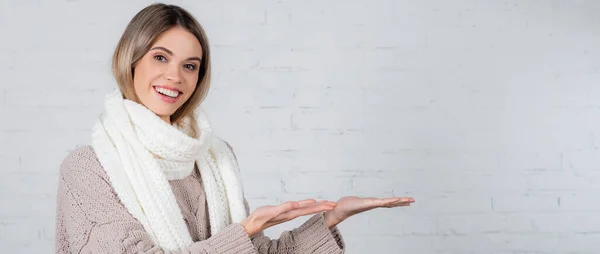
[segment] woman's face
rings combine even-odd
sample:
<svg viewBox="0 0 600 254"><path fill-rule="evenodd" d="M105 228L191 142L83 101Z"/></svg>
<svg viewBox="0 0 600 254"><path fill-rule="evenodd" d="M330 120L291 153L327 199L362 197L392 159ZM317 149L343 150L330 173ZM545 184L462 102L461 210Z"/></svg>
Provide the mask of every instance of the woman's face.
<svg viewBox="0 0 600 254"><path fill-rule="evenodd" d="M179 27L174 27L162 33L156 40L149 51L143 56L134 68L134 76L133 80L135 91L140 100L143 105L152 111L168 123L170 123L169 117L180 107L187 101L195 89L197 83L202 54L202 48L197 38L192 34L183 28Z"/></svg>

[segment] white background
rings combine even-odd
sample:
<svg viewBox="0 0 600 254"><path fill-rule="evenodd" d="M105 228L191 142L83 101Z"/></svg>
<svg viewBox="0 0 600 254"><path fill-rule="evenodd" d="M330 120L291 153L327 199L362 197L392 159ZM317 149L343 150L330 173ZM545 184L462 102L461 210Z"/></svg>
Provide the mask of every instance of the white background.
<svg viewBox="0 0 600 254"><path fill-rule="evenodd" d="M213 55L213 86L205 104L217 133L233 146L240 162L246 194L252 207L303 198L334 199L347 195L376 196L413 196L417 201L412 207L369 211L339 225L350 253L597 253L600 236L600 24L600 1L486 1L312 0L206 1L170 1L191 11L207 30ZM103 110L102 97L114 87L109 64L115 45L130 19L151 1L1 1L0 8L0 247L4 253L54 253L54 222L58 168L65 156L77 146L89 144L92 124ZM272 238L304 222L304 218L267 230Z"/></svg>

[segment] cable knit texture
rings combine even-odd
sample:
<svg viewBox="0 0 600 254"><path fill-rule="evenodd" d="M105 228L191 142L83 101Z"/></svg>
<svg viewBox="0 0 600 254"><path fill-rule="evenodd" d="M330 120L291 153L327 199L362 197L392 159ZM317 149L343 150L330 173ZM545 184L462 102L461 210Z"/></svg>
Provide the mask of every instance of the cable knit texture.
<svg viewBox="0 0 600 254"><path fill-rule="evenodd" d="M140 222L128 212L111 185L106 172L102 167L93 148L89 146L82 146L71 152L62 163L60 169L60 180L58 190L56 228L56 253L201 253L205 254L230 253L344 253L344 242L337 228L328 229L324 221L322 213L314 215L300 227L282 233L278 239L271 239L261 233L250 238L239 223L231 223L215 234L211 234L211 230L206 197L200 173L197 166L188 177L177 180L170 180L169 184L177 202L193 243L183 249L172 251L166 250L155 244ZM248 203L244 198L245 211L249 212Z"/></svg>

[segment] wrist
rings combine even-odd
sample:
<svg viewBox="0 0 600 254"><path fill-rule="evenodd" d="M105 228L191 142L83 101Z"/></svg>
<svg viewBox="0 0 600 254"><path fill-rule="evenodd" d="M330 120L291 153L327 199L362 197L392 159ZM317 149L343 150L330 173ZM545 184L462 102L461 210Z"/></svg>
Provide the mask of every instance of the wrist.
<svg viewBox="0 0 600 254"><path fill-rule="evenodd" d="M337 216L330 211L326 211L323 216L324 216L324 219L325 223L329 229L330 229L338 225L343 219L338 218Z"/></svg>
<svg viewBox="0 0 600 254"><path fill-rule="evenodd" d="M246 220L244 220L240 222L240 224L243 228L244 230L248 235L250 237L253 235L250 231L248 227L248 221Z"/></svg>

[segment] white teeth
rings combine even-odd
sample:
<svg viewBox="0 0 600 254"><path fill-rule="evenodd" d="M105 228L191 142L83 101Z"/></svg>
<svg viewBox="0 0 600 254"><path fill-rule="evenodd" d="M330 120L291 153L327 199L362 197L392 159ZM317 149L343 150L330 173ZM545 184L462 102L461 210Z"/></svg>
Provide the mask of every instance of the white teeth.
<svg viewBox="0 0 600 254"><path fill-rule="evenodd" d="M177 91L170 90L163 88L159 87L155 87L156 90L160 93L166 95L170 97L175 98L179 95L179 92Z"/></svg>

